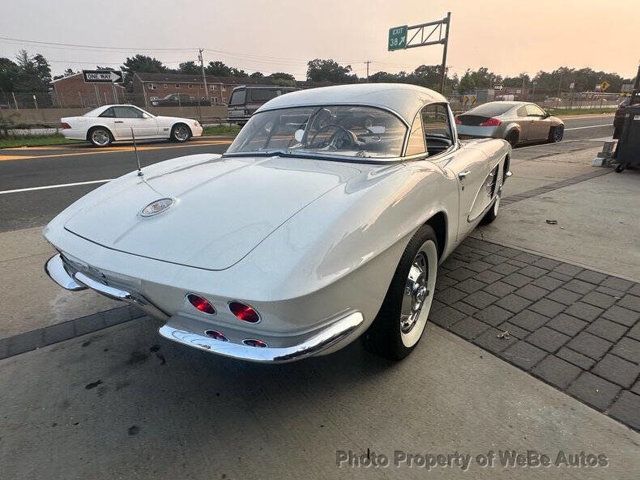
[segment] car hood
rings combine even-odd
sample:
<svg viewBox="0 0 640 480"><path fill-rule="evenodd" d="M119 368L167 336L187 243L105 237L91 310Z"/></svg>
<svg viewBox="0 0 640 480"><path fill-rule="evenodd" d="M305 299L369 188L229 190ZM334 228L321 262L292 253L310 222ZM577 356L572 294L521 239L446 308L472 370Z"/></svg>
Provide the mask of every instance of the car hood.
<svg viewBox="0 0 640 480"><path fill-rule="evenodd" d="M134 172L107 184L73 206L73 210L64 223L65 229L90 241L111 249L168 262L212 270L223 270L238 262L263 240L298 212L327 192L360 173L359 165L308 159L272 157L222 157L215 155L197 155L160 163L145 169L142 178ZM144 218L140 213L147 205L163 198L171 198L175 203L164 212Z"/></svg>

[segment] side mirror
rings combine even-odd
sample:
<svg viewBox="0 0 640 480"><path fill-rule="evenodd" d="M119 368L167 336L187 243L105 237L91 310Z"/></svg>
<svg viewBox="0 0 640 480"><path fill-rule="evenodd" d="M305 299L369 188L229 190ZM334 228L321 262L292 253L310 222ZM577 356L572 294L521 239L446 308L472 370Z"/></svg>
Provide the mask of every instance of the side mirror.
<svg viewBox="0 0 640 480"><path fill-rule="evenodd" d="M299 129L295 131L294 136L295 140L300 143L301 143L304 137L304 131L303 129Z"/></svg>

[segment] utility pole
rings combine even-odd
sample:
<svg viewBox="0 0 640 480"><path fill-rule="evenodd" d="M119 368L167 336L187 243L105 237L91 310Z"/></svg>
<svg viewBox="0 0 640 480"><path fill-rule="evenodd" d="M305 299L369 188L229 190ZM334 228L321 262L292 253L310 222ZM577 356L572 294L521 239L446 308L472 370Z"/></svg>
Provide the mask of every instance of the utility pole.
<svg viewBox="0 0 640 480"><path fill-rule="evenodd" d="M365 62L366 66L366 75L367 83L369 80L369 69L371 62L369 60Z"/></svg>
<svg viewBox="0 0 640 480"><path fill-rule="evenodd" d="M202 75L203 83L205 91L205 97L209 103L210 98L209 97L209 93L206 80L205 70L204 65L203 52L203 48L199 49L198 58L200 62L201 66Z"/></svg>
<svg viewBox="0 0 640 480"><path fill-rule="evenodd" d="M444 91L446 76L446 65L448 45L449 35L450 26L451 12L448 12L445 20L446 22L444 43L443 52L442 64L441 69L442 69L441 74L441 87L440 85L441 94L444 95Z"/></svg>

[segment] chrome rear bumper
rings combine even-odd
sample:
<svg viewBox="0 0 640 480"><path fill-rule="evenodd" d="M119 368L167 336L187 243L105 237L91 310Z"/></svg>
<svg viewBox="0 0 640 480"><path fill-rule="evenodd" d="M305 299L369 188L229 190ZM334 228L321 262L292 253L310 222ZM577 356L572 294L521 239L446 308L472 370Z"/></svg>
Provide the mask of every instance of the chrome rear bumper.
<svg viewBox="0 0 640 480"><path fill-rule="evenodd" d="M297 360L317 354L346 338L360 326L364 319L360 312L352 312L301 343L285 347L257 347L213 339L200 334L166 325L160 328L159 333L166 338L188 346L229 357L249 361L267 363L283 363Z"/></svg>
<svg viewBox="0 0 640 480"><path fill-rule="evenodd" d="M101 283L80 272L73 273L67 269L61 255L57 254L48 260L45 266L45 271L52 280L63 288L73 291L83 290L89 288L109 298L129 303L141 309L153 317L165 320L170 317L167 314L158 308L141 295Z"/></svg>
<svg viewBox="0 0 640 480"><path fill-rule="evenodd" d="M364 320L362 313L355 311L347 314L308 338L293 345L273 347L256 347L228 341L217 340L189 330L166 325L160 328L159 332L163 337L187 346L241 360L268 363L279 363L290 362L314 355L333 346L346 338L361 326ZM45 265L45 271L52 280L65 289L75 291L90 288L107 297L133 304L152 316L164 320L171 318L141 295L99 282L83 273L67 267L61 255L57 253Z"/></svg>

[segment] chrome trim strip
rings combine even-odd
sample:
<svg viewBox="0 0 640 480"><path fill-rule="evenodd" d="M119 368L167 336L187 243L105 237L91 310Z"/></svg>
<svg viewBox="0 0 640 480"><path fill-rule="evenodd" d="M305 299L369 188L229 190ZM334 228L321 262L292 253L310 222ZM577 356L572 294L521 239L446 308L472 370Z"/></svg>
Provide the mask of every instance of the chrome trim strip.
<svg viewBox="0 0 640 480"><path fill-rule="evenodd" d="M75 291L83 290L87 288L86 286L78 282L69 274L64 265L64 263L60 254L56 254L47 261L44 267L46 273L53 281L66 290Z"/></svg>
<svg viewBox="0 0 640 480"><path fill-rule="evenodd" d="M165 320L169 318L167 314L154 305L141 295L133 293L110 286L104 284L94 280L81 272L76 272L74 278L78 282L107 297L132 304L143 310L148 314L158 319Z"/></svg>
<svg viewBox="0 0 640 480"><path fill-rule="evenodd" d="M299 344L288 347L252 347L234 343L215 340L193 332L179 329L166 325L160 328L159 333L166 338L188 346L229 357L248 361L268 363L282 363L297 360L314 355L345 338L357 329L364 321L363 315L359 312L353 312L335 322L312 337Z"/></svg>

